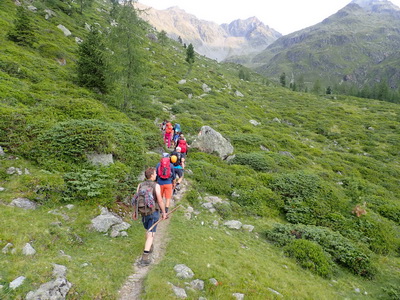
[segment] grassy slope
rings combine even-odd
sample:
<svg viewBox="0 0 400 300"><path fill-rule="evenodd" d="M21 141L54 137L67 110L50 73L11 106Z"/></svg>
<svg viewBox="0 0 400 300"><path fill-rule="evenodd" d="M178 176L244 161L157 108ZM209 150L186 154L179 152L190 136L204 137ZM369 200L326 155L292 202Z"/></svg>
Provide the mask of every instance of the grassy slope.
<svg viewBox="0 0 400 300"><path fill-rule="evenodd" d="M268 172L257 172L248 166L228 165L213 156L193 151L188 160L188 167L196 172L187 178L192 182L192 190L183 204L191 205L200 210L199 196L209 193L230 199L233 191L246 191L250 186L267 185L277 175L302 170L318 175L337 197L341 212L351 219L350 211L355 204L378 199L398 205L400 167L398 161L399 137L399 107L392 104L346 97L334 99L296 93L263 84L263 80L254 74L250 83L238 80L238 69L233 65L221 65L199 56L191 71L184 62L184 49L178 46L166 47L148 41L150 73L146 87L155 107L164 107L166 111L157 110L147 112L147 120L132 112L128 115L148 132L154 119L168 117L172 113L181 124L189 140L193 139L202 125L209 125L232 140L236 153L259 153L265 158ZM291 299L390 298L390 287L398 285L400 262L396 255L372 256L380 269L376 278L370 282L339 268L334 283L302 269L292 260L285 257L281 249L266 242L264 233L276 222L285 222L279 208L273 202L278 196L271 191L270 197L265 199L264 217L253 217L254 208L248 207L239 201L239 207L212 215L203 211L193 220L185 220L182 211L176 213L171 224L170 241L166 259L150 273L146 282L145 299L155 299L162 295L167 299L175 299L167 282L184 287L184 282L176 278L173 269L174 264L185 263L194 270L195 277L206 281L206 291L188 293L192 299L202 295L210 299L230 299L233 292L242 292L252 299L275 299L269 287ZM142 230L140 224L134 222L127 239L113 239L87 230L90 219L98 214L96 202L77 204L71 212L57 204L61 197L55 193L51 201L32 213L1 206L0 247L11 241L18 250L27 242L32 242L38 253L32 258L0 253L0 284L5 285L22 274L28 278L27 283L15 291L3 289L0 294L4 299L22 298L30 290L51 279L51 262L68 266L68 279L75 285L69 295L69 299L113 299L125 279L131 272L131 265L142 249ZM75 41L71 38L65 38L56 28L45 34L44 18L38 18L41 43L53 43L62 41L63 56L72 60L65 67L59 66L53 57L41 57L38 51L22 49L5 40L3 30L1 39L5 46L0 53L0 60L16 62L27 70L29 77L21 79L1 72L2 108L18 111L27 116L27 124L37 125L41 119L39 128L49 128L60 121L91 118L109 122L131 123L128 117L96 100L97 96L72 84ZM29 169L33 176L10 176L5 174L6 167L15 166L15 161L1 160L0 185L7 189L0 195L3 203L19 196L36 197L35 185L50 182L62 186L62 173L49 174L27 158L18 160L17 166ZM211 227L212 221L224 219L235 218L256 226L255 233L234 232L221 226ZM80 19L74 21L62 13L53 23L62 23L80 35L84 35ZM15 8L9 1L2 3L1 25L10 26L11 13ZM58 209L69 216L69 221L47 212L52 209ZM346 180L358 186L354 189L344 188L336 183ZM213 89L209 94L201 98L203 82ZM221 284L216 287L210 285L206 280L215 277ZM278 151L289 151L294 155L294 159L279 155ZM149 156L143 164L154 164L157 156ZM2 141L6 150L11 151L13 143ZM252 119L262 122L260 126L253 126L248 122ZM234 96L235 89L241 91L246 97ZM59 254L60 249L71 256L71 260ZM268 153L260 151L260 144L270 149ZM49 225L59 220L64 224L60 227ZM369 294L361 295L355 292L356 287ZM187 78L187 84L178 85L178 80ZM275 117L288 122L280 123L272 121ZM399 227L390 222L398 236ZM16 124L17 129L26 129L25 125ZM368 212L374 216L378 216L376 209ZM186 94L193 94L196 98L189 100Z"/></svg>

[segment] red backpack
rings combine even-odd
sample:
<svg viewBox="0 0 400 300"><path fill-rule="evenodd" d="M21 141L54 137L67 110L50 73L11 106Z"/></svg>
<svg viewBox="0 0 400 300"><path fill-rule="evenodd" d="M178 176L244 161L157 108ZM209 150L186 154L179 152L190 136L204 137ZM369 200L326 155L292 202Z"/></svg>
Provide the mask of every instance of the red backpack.
<svg viewBox="0 0 400 300"><path fill-rule="evenodd" d="M178 145L178 147L182 148L181 149L181 153L186 153L187 151L187 145L186 141L182 139L183 140L179 140Z"/></svg>
<svg viewBox="0 0 400 300"><path fill-rule="evenodd" d="M168 157L163 157L160 161L159 168L158 166L157 174L160 178L165 179L169 179L171 175L170 158Z"/></svg>
<svg viewBox="0 0 400 300"><path fill-rule="evenodd" d="M173 129L172 125L169 121L166 125L165 132L168 133L172 133Z"/></svg>

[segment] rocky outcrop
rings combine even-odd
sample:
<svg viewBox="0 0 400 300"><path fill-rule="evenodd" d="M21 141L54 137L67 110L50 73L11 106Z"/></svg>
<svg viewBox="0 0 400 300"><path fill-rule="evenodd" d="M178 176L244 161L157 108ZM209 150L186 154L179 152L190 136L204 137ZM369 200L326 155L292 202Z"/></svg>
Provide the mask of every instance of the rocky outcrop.
<svg viewBox="0 0 400 300"><path fill-rule="evenodd" d="M197 137L190 146L204 152L209 153L217 152L221 159L226 159L229 155L233 153L234 149L230 142L226 139L218 132L208 126L203 126L200 131Z"/></svg>

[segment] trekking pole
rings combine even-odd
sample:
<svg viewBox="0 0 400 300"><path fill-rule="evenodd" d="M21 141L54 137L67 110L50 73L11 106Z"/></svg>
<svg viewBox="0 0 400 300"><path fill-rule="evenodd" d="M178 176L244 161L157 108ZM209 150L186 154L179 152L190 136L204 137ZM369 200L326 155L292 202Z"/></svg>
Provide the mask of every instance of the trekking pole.
<svg viewBox="0 0 400 300"><path fill-rule="evenodd" d="M150 227L147 231L148 232L149 232L159 223L164 219L160 219ZM171 214L179 208L182 206L180 205L179 205L173 209L169 212L167 214L167 218L168 218L170 214Z"/></svg>

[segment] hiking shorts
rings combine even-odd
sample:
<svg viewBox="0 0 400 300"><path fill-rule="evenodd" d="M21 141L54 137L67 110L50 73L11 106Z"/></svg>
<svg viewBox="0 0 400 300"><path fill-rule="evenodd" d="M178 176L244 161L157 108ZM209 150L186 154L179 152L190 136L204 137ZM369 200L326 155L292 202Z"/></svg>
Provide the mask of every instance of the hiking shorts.
<svg viewBox="0 0 400 300"><path fill-rule="evenodd" d="M179 168L175 168L174 170L176 175L178 178L182 178L184 173L184 170Z"/></svg>
<svg viewBox="0 0 400 300"><path fill-rule="evenodd" d="M172 190L172 184L173 183L169 184L160 185L161 191L161 196L166 199L171 199L172 197L173 188Z"/></svg>
<svg viewBox="0 0 400 300"><path fill-rule="evenodd" d="M147 230L154 224L159 220L160 216L159 211L157 210L152 214L147 216L143 216L142 218L142 222L145 229ZM151 232L156 232L157 225L150 231Z"/></svg>

